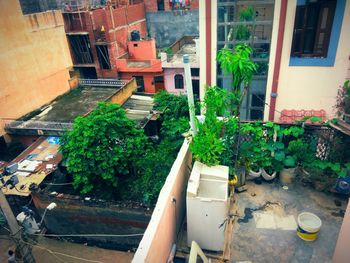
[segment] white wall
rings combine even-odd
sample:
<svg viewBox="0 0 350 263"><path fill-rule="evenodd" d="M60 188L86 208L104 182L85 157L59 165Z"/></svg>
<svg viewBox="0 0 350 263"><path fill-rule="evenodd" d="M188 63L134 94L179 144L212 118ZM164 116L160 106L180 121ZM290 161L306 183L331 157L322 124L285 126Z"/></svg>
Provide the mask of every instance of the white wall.
<svg viewBox="0 0 350 263"><path fill-rule="evenodd" d="M280 111L284 109L294 109L299 110L303 109L307 110L312 109L317 110L324 109L328 118L332 118L334 114L333 106L335 102L338 87L343 83L347 75L347 71L349 66L350 44L350 1L347 1L344 13L341 32L336 55L334 66L306 66L289 66L289 62L293 35L293 31L296 7L296 0L290 0L288 3L283 47L282 52L280 74L278 84L276 110ZM278 28L277 28L280 10L280 1L276 1L275 7L274 26L272 34L271 53L266 94L266 102L270 104L270 95L272 86L273 68L274 63ZM269 108L268 105L265 109L264 120L268 120ZM279 113L275 112L275 121L279 120Z"/></svg>

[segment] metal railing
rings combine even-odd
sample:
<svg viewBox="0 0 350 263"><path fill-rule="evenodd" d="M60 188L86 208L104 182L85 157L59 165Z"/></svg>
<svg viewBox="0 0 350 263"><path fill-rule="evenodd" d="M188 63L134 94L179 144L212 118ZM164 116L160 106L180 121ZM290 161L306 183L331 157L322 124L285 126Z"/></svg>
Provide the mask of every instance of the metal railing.
<svg viewBox="0 0 350 263"><path fill-rule="evenodd" d="M8 120L2 120L6 123L4 125L5 129L31 129L48 130L52 130L61 131L74 128L73 127L73 123L65 122L60 122L42 121L30 120L26 121L16 120L10 120L6 119Z"/></svg>
<svg viewBox="0 0 350 263"><path fill-rule="evenodd" d="M79 84L82 86L87 86L92 87L90 86L97 87L119 87L119 88L124 86L131 80L113 79L79 79Z"/></svg>

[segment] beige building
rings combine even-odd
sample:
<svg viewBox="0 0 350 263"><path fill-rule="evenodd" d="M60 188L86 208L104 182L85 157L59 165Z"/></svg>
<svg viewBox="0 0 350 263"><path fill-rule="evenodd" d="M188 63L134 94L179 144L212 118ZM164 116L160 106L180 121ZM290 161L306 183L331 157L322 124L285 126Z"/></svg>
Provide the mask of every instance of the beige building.
<svg viewBox="0 0 350 263"><path fill-rule="evenodd" d="M338 89L349 76L350 34L350 1L342 0L317 0L313 1L303 0L289 0L262 1L254 0L244 1L240 0L220 1L200 0L200 36L201 54L200 85L202 98L205 84L218 86L230 89L231 85L230 77L226 76L217 65L216 58L217 51L225 45L231 48L237 43L247 43L253 47L253 59L259 66L258 71L253 78L249 92L242 105L241 114L243 119L281 121L281 111L310 111L324 112L326 120L334 117L334 106ZM241 33L229 34L234 26ZM249 9L254 10L249 17Z"/></svg>
<svg viewBox="0 0 350 263"><path fill-rule="evenodd" d="M21 7L18 0L9 1L5 0L0 0L0 66L1 70L0 87L0 119L15 119L51 101L59 95L69 91L69 70L72 66L70 54L65 34L62 16L60 11L50 11L28 15L22 15ZM2 125L0 128L0 136L4 134Z"/></svg>

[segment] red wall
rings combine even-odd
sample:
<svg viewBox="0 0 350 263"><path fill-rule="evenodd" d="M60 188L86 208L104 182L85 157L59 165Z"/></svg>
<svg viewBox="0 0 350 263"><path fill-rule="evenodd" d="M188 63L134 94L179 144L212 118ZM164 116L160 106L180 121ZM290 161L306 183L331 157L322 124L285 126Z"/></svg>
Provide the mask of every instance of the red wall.
<svg viewBox="0 0 350 263"><path fill-rule="evenodd" d="M116 64L116 59L126 54L127 52L127 45L130 35L133 30L138 30L142 38L145 38L147 34L147 30L145 18L145 10L144 3L134 4L136 5L122 6L115 9L105 8L101 8L90 11L81 13L81 19L83 23L83 29L81 26L78 14L64 14L65 28L66 32L88 32L89 36L91 49L98 78L116 78L118 75ZM104 70L100 69L95 44L96 40L101 37L101 27L103 26L105 30L105 38L107 43L109 56L112 69ZM113 31L113 21L115 28ZM138 24L137 21L141 21ZM133 23L133 25L127 25ZM112 19L113 15L114 22Z"/></svg>
<svg viewBox="0 0 350 263"><path fill-rule="evenodd" d="M155 41L156 40L152 39L151 40L131 41L128 43L129 59L138 59L143 60L156 59L156 52Z"/></svg>
<svg viewBox="0 0 350 263"><path fill-rule="evenodd" d="M121 73L121 78L124 79L130 79L134 76L143 76L144 78L145 93L155 93L156 91L154 80L154 77L163 75L163 73L152 73L138 72L130 73L132 72L128 72L126 73Z"/></svg>

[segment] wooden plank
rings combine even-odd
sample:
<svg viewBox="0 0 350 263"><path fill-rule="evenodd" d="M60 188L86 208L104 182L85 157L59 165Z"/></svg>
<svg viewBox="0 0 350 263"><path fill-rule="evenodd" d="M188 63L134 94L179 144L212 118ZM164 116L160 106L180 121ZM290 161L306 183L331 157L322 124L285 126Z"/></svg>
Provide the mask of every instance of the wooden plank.
<svg viewBox="0 0 350 263"><path fill-rule="evenodd" d="M223 260L226 261L230 261L231 253L231 242L233 233L233 229L235 221L236 221L237 207L235 200L234 192L234 188L230 189L230 201L226 226L225 231L224 247L223 254Z"/></svg>
<svg viewBox="0 0 350 263"><path fill-rule="evenodd" d="M340 121L339 119L337 124L333 124L332 122L329 122L330 126L339 131L349 136L350 136L350 125L341 120Z"/></svg>

